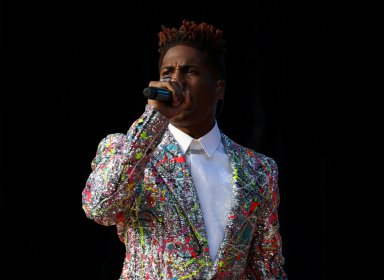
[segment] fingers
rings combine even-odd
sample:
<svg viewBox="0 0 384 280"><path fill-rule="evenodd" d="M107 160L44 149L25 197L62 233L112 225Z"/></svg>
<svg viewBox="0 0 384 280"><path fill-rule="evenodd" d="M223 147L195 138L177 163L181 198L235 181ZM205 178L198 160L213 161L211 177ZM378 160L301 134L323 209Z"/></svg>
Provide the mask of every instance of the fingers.
<svg viewBox="0 0 384 280"><path fill-rule="evenodd" d="M172 101L168 104L166 105L171 105L172 107L176 107L180 105L184 98L183 86L176 80L163 80L159 81L151 81L149 84L150 87L155 87L167 89L171 91L172 93Z"/></svg>
<svg viewBox="0 0 384 280"><path fill-rule="evenodd" d="M191 106L191 97L190 90L186 89L187 90L183 91L183 103L186 107L186 108Z"/></svg>
<svg viewBox="0 0 384 280"><path fill-rule="evenodd" d="M172 106L175 107L180 106L180 105L183 101L185 97L184 94L183 88L179 85L175 85L175 88L178 88L174 91L172 91Z"/></svg>
<svg viewBox="0 0 384 280"><path fill-rule="evenodd" d="M190 107L190 95L189 90L184 91L183 87L178 81L172 80L174 81L153 81L149 83L149 87L158 87L167 89L172 92L172 98L171 102L167 102L150 99L147 100L148 104L155 108L158 111L168 118L171 119L178 115L182 115L186 108Z"/></svg>
<svg viewBox="0 0 384 280"><path fill-rule="evenodd" d="M173 99L180 101L182 99L183 95L183 87L178 81L174 80L168 80L170 81L164 80L160 80L162 81L152 81L149 83L149 87L155 87L167 89L171 91Z"/></svg>

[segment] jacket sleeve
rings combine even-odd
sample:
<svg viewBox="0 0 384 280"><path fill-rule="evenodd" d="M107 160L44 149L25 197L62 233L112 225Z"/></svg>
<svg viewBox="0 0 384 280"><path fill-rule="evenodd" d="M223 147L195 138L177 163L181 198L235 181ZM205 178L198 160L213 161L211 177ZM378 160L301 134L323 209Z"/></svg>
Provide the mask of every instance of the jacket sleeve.
<svg viewBox="0 0 384 280"><path fill-rule="evenodd" d="M279 229L278 208L280 200L278 186L278 169L274 160L270 158L267 158L265 170L269 179L268 188L265 189L265 203L262 210L260 211L261 215L259 222L257 224L256 232L253 238L247 262L247 273L250 279L261 279L265 280L276 279L287 279L287 277L283 267L285 261L282 252L282 241Z"/></svg>
<svg viewBox="0 0 384 280"><path fill-rule="evenodd" d="M92 171L87 180L86 185L82 193L82 205L87 217L103 225L116 225L123 217L124 209L128 209L134 200L135 187L140 183L144 170L152 151L156 148L168 124L168 119L150 106L146 105L145 111L142 116L133 123L126 135L121 133L111 134L106 137L99 143L96 155L91 164Z"/></svg>

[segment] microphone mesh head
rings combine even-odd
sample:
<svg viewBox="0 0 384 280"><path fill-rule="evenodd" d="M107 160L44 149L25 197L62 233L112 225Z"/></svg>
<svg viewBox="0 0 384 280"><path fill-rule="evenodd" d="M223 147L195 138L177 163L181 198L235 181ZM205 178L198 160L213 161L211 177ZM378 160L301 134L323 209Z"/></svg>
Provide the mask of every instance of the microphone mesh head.
<svg viewBox="0 0 384 280"><path fill-rule="evenodd" d="M155 97L156 93L151 87L148 87L144 89L143 92L143 93L145 97L150 99L154 97Z"/></svg>

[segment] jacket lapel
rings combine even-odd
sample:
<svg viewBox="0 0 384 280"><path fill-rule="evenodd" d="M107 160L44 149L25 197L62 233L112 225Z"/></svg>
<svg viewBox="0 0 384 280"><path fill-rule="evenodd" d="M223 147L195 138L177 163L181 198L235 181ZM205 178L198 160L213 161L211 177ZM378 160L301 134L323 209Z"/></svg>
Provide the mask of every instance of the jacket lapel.
<svg viewBox="0 0 384 280"><path fill-rule="evenodd" d="M166 130L163 139L154 152L153 156L156 162L156 168L159 174L163 179L174 202L178 212L181 216L185 217L189 226L203 250L208 246L207 238L203 216L198 197L186 159L176 141L168 129Z"/></svg>
<svg viewBox="0 0 384 280"><path fill-rule="evenodd" d="M262 197L259 192L259 187L255 179L255 164L251 161L250 156L244 148L238 145L222 133L222 141L228 155L233 172L232 181L233 185L232 200L232 205L229 213L228 222L225 230L224 237L219 249L212 268L211 275L212 277L216 276L223 277L227 276L235 271L234 267L238 265L243 266L246 259L244 255L248 251L248 247L251 241L256 221L256 217L255 213L258 206L262 201Z"/></svg>

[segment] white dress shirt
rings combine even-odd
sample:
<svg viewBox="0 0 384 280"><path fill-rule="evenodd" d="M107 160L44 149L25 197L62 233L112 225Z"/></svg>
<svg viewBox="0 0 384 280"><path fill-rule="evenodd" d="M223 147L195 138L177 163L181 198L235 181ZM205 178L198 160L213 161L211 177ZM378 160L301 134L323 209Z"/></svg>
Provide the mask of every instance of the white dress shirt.
<svg viewBox="0 0 384 280"><path fill-rule="evenodd" d="M207 233L210 256L214 260L224 235L224 231L228 221L228 214L231 206L232 190L232 186L231 182L232 176L232 169L229 162L228 156L221 141L221 135L216 122L214 128L201 138L195 139L180 130L171 124L169 124L169 129L181 148L186 157L198 195L203 215Z"/></svg>

